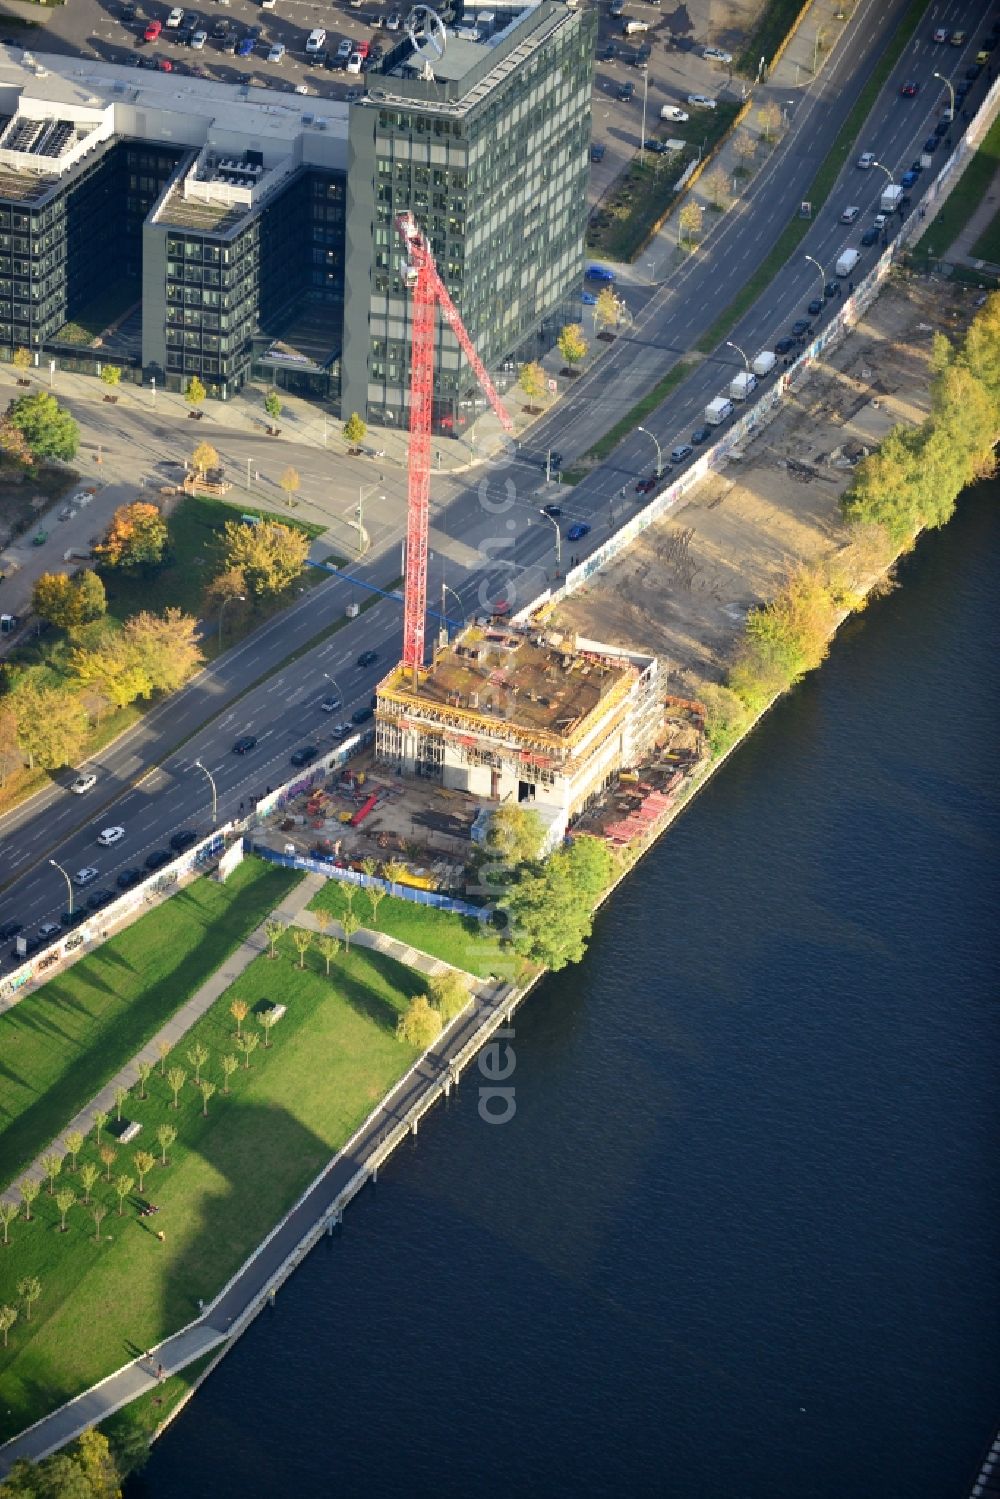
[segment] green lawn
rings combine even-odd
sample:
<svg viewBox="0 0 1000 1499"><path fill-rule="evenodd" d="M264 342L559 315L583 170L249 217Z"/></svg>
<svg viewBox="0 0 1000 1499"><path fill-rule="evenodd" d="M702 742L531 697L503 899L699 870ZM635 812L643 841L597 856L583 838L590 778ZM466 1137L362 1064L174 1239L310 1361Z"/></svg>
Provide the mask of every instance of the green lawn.
<svg viewBox="0 0 1000 1499"><path fill-rule="evenodd" d="M372 921L370 903L365 889L357 889L353 902L353 911L363 925L382 932L482 978L495 974L505 976L518 961L509 950L503 948L495 932L485 931L477 920L387 895L378 907L377 922ZM347 908L343 884L331 878L312 900L308 909L315 911L325 910L338 920Z"/></svg>
<svg viewBox="0 0 1000 1499"><path fill-rule="evenodd" d="M171 1063L194 1075L186 1054L197 1040L211 1053L203 1074L220 1085L203 1118L200 1096L189 1080L174 1112L169 1085L154 1072L146 1101L130 1098L127 1116L143 1124L142 1141L122 1150L114 1171L132 1174L135 1148L158 1150L155 1128L167 1121L179 1130L166 1168L157 1165L146 1180L144 1196L161 1208L154 1221L138 1218L134 1195L119 1218L114 1190L102 1182L95 1191L111 1209L96 1243L94 1224L81 1204L73 1207L63 1236L53 1201L42 1191L31 1223L14 1222L9 1245L0 1252L0 1301L16 1304L18 1279L34 1274L43 1286L29 1325L21 1315L6 1350L0 1349L0 1441L186 1323L221 1287L417 1055L394 1037L396 1022L409 998L422 989L422 977L390 959L358 948L335 959L329 980L315 951L302 971L286 937L288 955L259 958L188 1034ZM241 1064L224 1096L219 1058L235 1049L230 1003L236 995L253 1007L264 999L280 999L289 1009L273 1031L271 1049L257 1047L248 1072ZM79 1179L67 1173L60 1181L79 1191ZM95 1159L92 1137L80 1160Z"/></svg>
<svg viewBox="0 0 1000 1499"><path fill-rule="evenodd" d="M161 1425L193 1388L202 1374L223 1349L221 1345L185 1367L176 1375L166 1377L149 1393L138 1398L99 1424L99 1429L109 1442L120 1476L139 1469L148 1456L150 1443Z"/></svg>
<svg viewBox="0 0 1000 1499"><path fill-rule="evenodd" d="M1000 117L987 133L982 143L923 237L921 248L933 253L935 258L947 259L949 250L983 200L1000 165ZM972 248L971 255L996 263L1000 258L1000 223L996 216Z"/></svg>
<svg viewBox="0 0 1000 1499"><path fill-rule="evenodd" d="M0 1016L0 1128L0 1182L6 1184L45 1147L69 1121L186 1001L299 881L298 874L249 858L223 884L202 877Z"/></svg>

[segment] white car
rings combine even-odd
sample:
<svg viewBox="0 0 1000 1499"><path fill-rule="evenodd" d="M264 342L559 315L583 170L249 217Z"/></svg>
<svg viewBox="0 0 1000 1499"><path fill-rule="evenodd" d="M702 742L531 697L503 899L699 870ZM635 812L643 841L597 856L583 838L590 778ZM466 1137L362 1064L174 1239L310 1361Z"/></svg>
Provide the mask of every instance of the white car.
<svg viewBox="0 0 1000 1499"><path fill-rule="evenodd" d="M83 886L88 884L98 877L98 868L91 866L86 866L75 873L72 877L74 885Z"/></svg>
<svg viewBox="0 0 1000 1499"><path fill-rule="evenodd" d="M166 20L166 28L173 29L179 28L183 20L184 12L183 7L175 7L170 12Z"/></svg>
<svg viewBox="0 0 1000 1499"><path fill-rule="evenodd" d="M863 170L867 170L871 169L875 162L876 158L874 152L866 151L860 155L857 161L857 167Z"/></svg>
<svg viewBox="0 0 1000 1499"><path fill-rule="evenodd" d="M681 123L689 121L690 117L689 113L677 106L665 105L661 107L660 117L665 120Z"/></svg>
<svg viewBox="0 0 1000 1499"><path fill-rule="evenodd" d="M192 35L190 41L190 47L195 50L203 50L208 40L208 33L204 30L197 30Z"/></svg>
<svg viewBox="0 0 1000 1499"><path fill-rule="evenodd" d="M310 33L306 42L306 53L316 53L323 50L326 40L326 31L322 28L315 28Z"/></svg>
<svg viewBox="0 0 1000 1499"><path fill-rule="evenodd" d="M271 45L267 54L267 61L273 63L278 63L282 62L285 55L286 49L283 43L278 42Z"/></svg>
<svg viewBox="0 0 1000 1499"><path fill-rule="evenodd" d="M861 210L858 205L849 205L840 216L840 222L846 224L853 224L859 218Z"/></svg>
<svg viewBox="0 0 1000 1499"><path fill-rule="evenodd" d="M386 22L386 29L394 32L400 30L402 25L402 15L398 12L394 12L388 15Z"/></svg>
<svg viewBox="0 0 1000 1499"><path fill-rule="evenodd" d="M888 222L888 214L880 212L875 215L873 223L875 228L880 230L884 228Z"/></svg>
<svg viewBox="0 0 1000 1499"><path fill-rule="evenodd" d="M732 54L725 50L713 47L708 47L703 50L702 56L706 59L719 61L721 63L728 64L733 61Z"/></svg>
<svg viewBox="0 0 1000 1499"><path fill-rule="evenodd" d="M353 52L348 59L346 66L346 72L353 74L360 75L362 71L362 58L360 53Z"/></svg>
<svg viewBox="0 0 1000 1499"><path fill-rule="evenodd" d="M104 828L97 838L98 844L104 847L109 847L123 839L125 835L125 828L119 825Z"/></svg>
<svg viewBox="0 0 1000 1499"><path fill-rule="evenodd" d="M338 46L336 54L336 58L345 62L350 58L353 50L353 43L348 39L343 39Z"/></svg>
<svg viewBox="0 0 1000 1499"><path fill-rule="evenodd" d="M712 109L717 109L717 100L713 97L697 94L690 94L687 99L688 104L694 107Z"/></svg>
<svg viewBox="0 0 1000 1499"><path fill-rule="evenodd" d="M95 786L98 778L95 773L83 773L71 785L70 790L76 794L84 794Z"/></svg>

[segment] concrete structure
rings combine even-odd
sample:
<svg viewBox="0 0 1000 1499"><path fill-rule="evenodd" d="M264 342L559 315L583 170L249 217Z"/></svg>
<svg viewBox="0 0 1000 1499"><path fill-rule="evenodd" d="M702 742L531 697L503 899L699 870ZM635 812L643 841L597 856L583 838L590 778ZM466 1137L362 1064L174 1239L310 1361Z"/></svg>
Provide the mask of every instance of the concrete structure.
<svg viewBox="0 0 1000 1499"><path fill-rule="evenodd" d="M133 379L181 390L193 374L223 400L253 376L334 405L376 419L403 422L408 365L407 312L393 222L398 212L411 208L429 235L443 278L484 360L493 364L549 346L572 310L582 271L593 23L552 0L536 1L476 32L477 41L450 38L432 76L406 36L360 80L356 98L297 98L248 84L231 84L7 47L0 51L0 350L28 349L38 360L56 355L61 367L94 373L109 359ZM475 396L451 334L439 336L436 427L443 434L465 424ZM89 333L73 326L78 316L92 322L96 305L104 327Z"/></svg>
<svg viewBox="0 0 1000 1499"><path fill-rule="evenodd" d="M620 771L635 764L655 738L662 722L657 660L603 646L496 623L470 625L436 656L414 684L411 673L400 665L377 687L376 758L396 770L425 777L495 804L510 800L533 807L547 825L549 845L558 841L571 819L600 794Z"/></svg>

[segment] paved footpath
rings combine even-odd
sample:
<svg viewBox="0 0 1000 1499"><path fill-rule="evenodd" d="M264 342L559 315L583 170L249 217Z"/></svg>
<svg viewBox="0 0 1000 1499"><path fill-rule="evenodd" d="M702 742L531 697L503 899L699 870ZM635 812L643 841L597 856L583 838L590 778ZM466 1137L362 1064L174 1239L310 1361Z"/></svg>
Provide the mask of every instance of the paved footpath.
<svg viewBox="0 0 1000 1499"><path fill-rule="evenodd" d="M484 1023L499 1018L516 994L514 986L497 980L473 983L473 1001L444 1031L437 1044L410 1069L197 1320L149 1351L151 1357L134 1360L0 1448L0 1478L21 1457L38 1461L155 1386L157 1366L168 1377L240 1333L266 1301L270 1290L296 1262L304 1238L330 1220L338 1199L359 1174L379 1163L388 1139L426 1094L438 1094L446 1077L457 1082L457 1063ZM358 931L351 942L380 950L431 973L451 966L378 933ZM311 875L295 893L303 896L295 915L300 925L314 924L300 909L323 879ZM288 900L279 910L287 920Z"/></svg>
<svg viewBox="0 0 1000 1499"><path fill-rule="evenodd" d="M959 235L946 252L939 254L938 259L948 263L960 263L977 270L986 263L972 256L972 247L986 230L1000 209L1000 168L994 174L986 192Z"/></svg>

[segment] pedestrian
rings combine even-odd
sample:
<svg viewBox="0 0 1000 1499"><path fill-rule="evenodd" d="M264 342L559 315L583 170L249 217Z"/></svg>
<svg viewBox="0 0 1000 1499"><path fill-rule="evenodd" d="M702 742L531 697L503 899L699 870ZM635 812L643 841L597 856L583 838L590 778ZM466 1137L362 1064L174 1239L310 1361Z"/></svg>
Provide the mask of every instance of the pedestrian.
<svg viewBox="0 0 1000 1499"><path fill-rule="evenodd" d="M239 813L242 815L244 811L244 800L241 799L239 806Z"/></svg>
<svg viewBox="0 0 1000 1499"><path fill-rule="evenodd" d="M158 1382L163 1380L165 1376L165 1370L162 1363L157 1363L156 1370L156 1377Z"/></svg>
<svg viewBox="0 0 1000 1499"><path fill-rule="evenodd" d="M199 1313L202 1313L204 1309L204 1302L203 1298L199 1297L197 1302L198 1308Z"/></svg>

